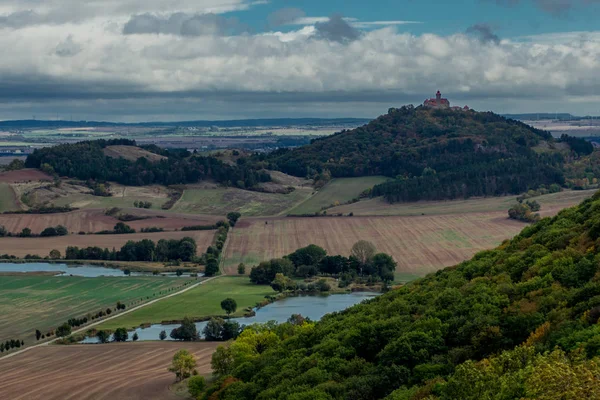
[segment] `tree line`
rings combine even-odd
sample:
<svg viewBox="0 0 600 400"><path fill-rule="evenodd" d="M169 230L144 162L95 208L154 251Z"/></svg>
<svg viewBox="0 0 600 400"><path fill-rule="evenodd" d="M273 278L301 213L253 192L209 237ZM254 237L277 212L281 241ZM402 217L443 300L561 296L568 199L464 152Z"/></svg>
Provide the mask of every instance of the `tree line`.
<svg viewBox="0 0 600 400"><path fill-rule="evenodd" d="M102 149L114 145L135 146L136 142L124 139L85 141L72 144L61 144L56 146L38 149L28 156L24 166L31 168L46 168L61 176L66 176L84 180L93 180L99 182L113 181L124 185L139 186L156 184L169 185L196 183L202 180L211 179L224 184L241 188L252 188L262 182L269 182L271 178L269 174L261 170L254 169L246 165L229 165L213 157L202 156L185 151L179 152L168 150L160 152L168 157L154 163L143 157L135 161L130 161L123 158L112 158L105 155ZM160 151L152 147L145 147L151 151Z"/></svg>
<svg viewBox="0 0 600 400"><path fill-rule="evenodd" d="M173 239L162 239L157 242L148 239L144 239L140 241L128 241L120 250L95 247L79 248L75 246L66 247L65 260L98 260L121 261L133 261L164 262L180 260L186 262L191 261L195 258L197 250L196 245L196 241L192 238L186 237L179 240Z"/></svg>

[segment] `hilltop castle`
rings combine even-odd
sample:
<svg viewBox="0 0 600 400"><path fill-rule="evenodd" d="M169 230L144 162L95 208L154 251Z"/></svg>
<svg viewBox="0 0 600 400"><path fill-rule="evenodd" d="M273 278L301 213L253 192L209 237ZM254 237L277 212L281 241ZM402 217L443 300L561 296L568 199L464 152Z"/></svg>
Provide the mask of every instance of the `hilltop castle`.
<svg viewBox="0 0 600 400"><path fill-rule="evenodd" d="M440 109L450 109L458 111L459 110L468 111L470 107L466 106L462 108L460 107L451 107L448 99L442 97L441 92L438 90L435 98L426 99L423 104L424 107Z"/></svg>

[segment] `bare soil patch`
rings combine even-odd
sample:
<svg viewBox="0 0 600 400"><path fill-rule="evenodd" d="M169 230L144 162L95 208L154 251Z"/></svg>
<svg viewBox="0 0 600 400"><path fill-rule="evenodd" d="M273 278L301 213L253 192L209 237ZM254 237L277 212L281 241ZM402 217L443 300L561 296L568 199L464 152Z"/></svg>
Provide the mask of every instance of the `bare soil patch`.
<svg viewBox="0 0 600 400"><path fill-rule="evenodd" d="M21 169L23 170L9 171L0 173L0 182L9 183L14 183L34 181L52 181L53 178L39 170L35 169Z"/></svg>
<svg viewBox="0 0 600 400"><path fill-rule="evenodd" d="M48 346L33 349L17 356L4 360L0 359L0 375L3 377L1 387L2 398L14 400L81 400L85 399L102 400L168 400L182 399L168 389L175 382L174 374L167 370L174 354L181 349L187 349L196 356L198 373L202 375L211 374L210 358L219 343L186 343L158 342L156 343L136 343L96 345Z"/></svg>

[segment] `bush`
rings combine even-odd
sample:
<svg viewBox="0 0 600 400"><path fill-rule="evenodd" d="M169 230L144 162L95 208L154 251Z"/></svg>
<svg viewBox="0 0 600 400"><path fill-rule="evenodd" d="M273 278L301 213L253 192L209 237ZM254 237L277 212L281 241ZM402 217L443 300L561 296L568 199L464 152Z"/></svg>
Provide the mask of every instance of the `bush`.
<svg viewBox="0 0 600 400"><path fill-rule="evenodd" d="M195 398L199 397L204 391L206 388L206 382L203 376L192 376L188 381L188 390L191 396Z"/></svg>

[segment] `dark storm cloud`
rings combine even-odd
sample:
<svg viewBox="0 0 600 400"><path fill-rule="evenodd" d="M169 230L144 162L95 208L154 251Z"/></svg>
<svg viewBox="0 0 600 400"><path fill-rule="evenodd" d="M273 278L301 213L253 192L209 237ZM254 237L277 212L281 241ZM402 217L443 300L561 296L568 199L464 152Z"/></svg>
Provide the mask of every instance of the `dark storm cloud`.
<svg viewBox="0 0 600 400"><path fill-rule="evenodd" d="M169 34L185 36L193 36L216 35L237 34L248 31L248 27L240 23L237 18L227 18L220 15L209 13L210 14L192 15L181 13L176 13L166 17L161 17L151 14L133 15L123 28L123 34L129 35L134 34Z"/></svg>
<svg viewBox="0 0 600 400"><path fill-rule="evenodd" d="M292 22L298 19L306 16L306 14L302 9L289 7L278 10L272 13L268 17L268 23L270 27L276 27L284 25Z"/></svg>
<svg viewBox="0 0 600 400"><path fill-rule="evenodd" d="M466 31L466 33L475 36L483 42L490 42L498 44L500 41L500 37L494 33L492 28L489 24L481 23L480 24L476 24L469 27Z"/></svg>
<svg viewBox="0 0 600 400"><path fill-rule="evenodd" d="M361 34L361 32L352 26L339 15L331 16L327 22L319 22L315 24L316 33L317 37L332 41L343 42L347 42L355 40L359 38Z"/></svg>

